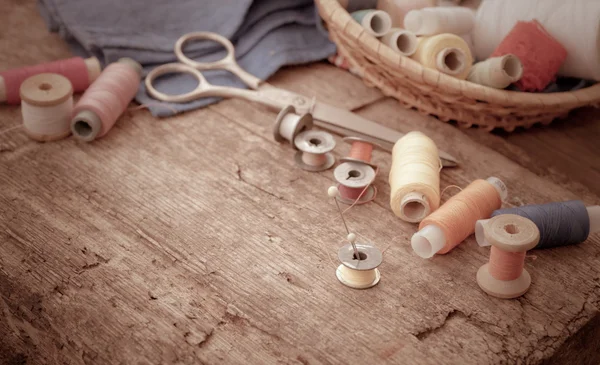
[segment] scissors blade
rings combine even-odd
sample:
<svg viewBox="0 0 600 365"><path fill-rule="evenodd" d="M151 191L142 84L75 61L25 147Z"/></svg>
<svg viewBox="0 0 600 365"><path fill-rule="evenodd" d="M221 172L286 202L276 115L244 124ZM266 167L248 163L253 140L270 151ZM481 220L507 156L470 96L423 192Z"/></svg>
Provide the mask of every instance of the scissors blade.
<svg viewBox="0 0 600 365"><path fill-rule="evenodd" d="M325 129L347 136L359 136L363 138L369 139L379 144L386 150L391 151L394 143L405 134L381 125L360 116L350 111L328 105L319 102L315 102L312 113L316 125ZM458 160L451 155L439 149L439 156L444 167L453 167L458 165Z"/></svg>

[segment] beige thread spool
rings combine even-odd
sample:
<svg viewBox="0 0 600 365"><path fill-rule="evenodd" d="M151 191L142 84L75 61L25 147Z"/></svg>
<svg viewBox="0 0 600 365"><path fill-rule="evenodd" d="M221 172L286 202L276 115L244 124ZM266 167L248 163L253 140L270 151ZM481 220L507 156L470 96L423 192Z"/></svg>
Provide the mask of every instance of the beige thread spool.
<svg viewBox="0 0 600 365"><path fill-rule="evenodd" d="M540 235L538 228L533 222L526 218L517 215L509 214L504 215L499 215L490 219L484 227L484 232L486 240L493 246L492 250L498 250L511 253L524 253L536 246L539 241ZM478 271L476 277L477 282L481 289L488 294L499 298L508 299L519 297L527 292L531 284L531 276L524 268L520 270L520 274L515 280L502 280L493 276L490 270L490 263L485 263Z"/></svg>
<svg viewBox="0 0 600 365"><path fill-rule="evenodd" d="M332 167L335 162L334 156L330 153L335 147L335 141L332 135L326 132L317 130L309 130L299 133L294 139L294 143L298 150L295 156L295 163L301 168L307 171L315 172L327 170Z"/></svg>
<svg viewBox="0 0 600 365"><path fill-rule="evenodd" d="M445 33L449 33L459 35L470 33L474 26L475 22L475 14L471 9L459 7L435 7L409 11L404 18L404 28L419 36L428 35L433 35Z"/></svg>
<svg viewBox="0 0 600 365"><path fill-rule="evenodd" d="M380 37L381 42L385 44L391 48L396 52L400 54L405 56L409 56L413 55L416 51L418 43L417 36L416 38L415 34L407 30L399 28L393 28L381 38Z"/></svg>
<svg viewBox="0 0 600 365"><path fill-rule="evenodd" d="M490 58L484 61L475 64L471 69L467 78L470 81L482 85L500 89L503 89L507 87L511 84L520 80L523 74L523 67L518 57L512 54L509 54L499 57Z"/></svg>
<svg viewBox="0 0 600 365"><path fill-rule="evenodd" d="M404 19L406 14L411 10L436 6L436 0L377 0L377 9L384 11L389 14L392 21L392 26L402 28L404 27Z"/></svg>
<svg viewBox="0 0 600 365"><path fill-rule="evenodd" d="M373 287L379 283L381 276L378 268L381 264L383 259L381 251L376 247L364 244L355 244L359 257L355 257L354 249L352 245L357 238L353 233L349 233L348 239L351 243L345 245L340 248L338 252L338 258L341 262L336 271L336 276L341 283L349 287L356 289L365 289Z"/></svg>
<svg viewBox="0 0 600 365"><path fill-rule="evenodd" d="M21 104L24 130L26 134L31 138L38 141L51 141L61 139L66 137L71 133L70 128L70 120L73 108L73 88L71 82L65 77L59 74L43 73L28 78L21 84L20 89Z"/></svg>
<svg viewBox="0 0 600 365"><path fill-rule="evenodd" d="M375 37L380 37L387 33L392 26L392 22L390 17L387 13L380 10L360 10L352 13L352 17L364 28L367 33Z"/></svg>
<svg viewBox="0 0 600 365"><path fill-rule="evenodd" d="M313 120L312 115L308 113L301 115L297 114L294 106L290 105L281 110L276 119L273 130L273 137L278 142L288 141L295 149L294 141L295 137L304 130L310 130L313 126Z"/></svg>
<svg viewBox="0 0 600 365"><path fill-rule="evenodd" d="M416 52L410 58L420 63L425 67L436 69L439 71L460 79L465 79L469 73L473 60L468 44L461 37L451 34L442 34L434 36L418 37L418 44Z"/></svg>
<svg viewBox="0 0 600 365"><path fill-rule="evenodd" d="M334 169L334 177L338 183L338 189L342 190L353 190L354 195L346 196L340 193L339 201L345 204L350 205L354 204L358 205L366 203L373 200L377 192L376 188L372 185L371 185L375 178L375 170L371 166L361 162L343 162ZM361 193L360 197L356 196L356 192ZM368 188L363 192L364 188L368 186ZM344 189L343 187L350 188L348 189Z"/></svg>

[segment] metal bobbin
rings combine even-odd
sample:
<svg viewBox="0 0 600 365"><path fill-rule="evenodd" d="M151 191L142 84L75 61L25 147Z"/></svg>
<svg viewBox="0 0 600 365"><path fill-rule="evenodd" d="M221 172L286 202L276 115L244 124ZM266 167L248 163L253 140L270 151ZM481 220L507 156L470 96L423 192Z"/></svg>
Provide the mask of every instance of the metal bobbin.
<svg viewBox="0 0 600 365"><path fill-rule="evenodd" d="M338 183L338 184L351 189L363 189L368 185L368 187L361 197L356 202L356 204L364 204L373 200L377 191L376 187L370 184L375 180L375 171L371 165L360 162L344 162L337 166L334 171L334 177ZM350 197L339 196L337 199L341 202L348 205L354 204L356 199L348 198Z"/></svg>
<svg viewBox="0 0 600 365"><path fill-rule="evenodd" d="M278 142L282 142L287 141L291 143L294 148L296 148L294 144L295 137L304 130L310 130L313 126L313 119L311 113L306 113L301 115L297 114L294 106L290 105L281 110L276 119L273 130L273 137Z"/></svg>
<svg viewBox="0 0 600 365"><path fill-rule="evenodd" d="M301 168L307 171L315 172L327 170L332 167L335 162L335 158L330 152L334 149L336 144L332 135L326 132L317 130L309 130L299 133L294 139L294 143L298 151L295 156L295 163Z"/></svg>
<svg viewBox="0 0 600 365"><path fill-rule="evenodd" d="M378 149L383 149L383 147L369 140L359 137L350 136L352 137L343 137L343 141L352 145L356 142L366 143L372 146L373 150ZM377 165L372 163L369 161L362 160L347 156L340 158L340 162L356 162L366 164L376 169Z"/></svg>
<svg viewBox="0 0 600 365"><path fill-rule="evenodd" d="M352 244L346 244L339 249L338 254L338 258L342 264L336 269L336 275L339 281L346 286L358 289L364 289L372 287L378 284L381 276L378 268L381 264L383 259L382 252L376 247L364 244L355 244L357 250L360 258L356 258ZM363 279L357 281L355 277L352 277L348 274L355 273Z"/></svg>

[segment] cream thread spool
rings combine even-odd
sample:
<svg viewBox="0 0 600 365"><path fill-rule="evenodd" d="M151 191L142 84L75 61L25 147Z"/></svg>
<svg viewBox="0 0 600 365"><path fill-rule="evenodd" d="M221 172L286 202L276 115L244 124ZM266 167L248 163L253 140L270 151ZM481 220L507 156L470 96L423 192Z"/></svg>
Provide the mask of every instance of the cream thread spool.
<svg viewBox="0 0 600 365"><path fill-rule="evenodd" d="M404 19L406 14L411 10L437 6L435 0L377 0L377 9L384 11L389 14L392 21L392 26L401 28L404 27Z"/></svg>
<svg viewBox="0 0 600 365"><path fill-rule="evenodd" d="M326 132L317 130L310 130L299 133L294 139L294 143L299 151L296 153L295 158L296 164L301 168L307 171L315 172L327 170L332 167L335 162L334 156L330 153L335 147L335 141L332 135Z"/></svg>
<svg viewBox="0 0 600 365"><path fill-rule="evenodd" d="M61 139L66 137L71 133L70 126L70 120L73 108L73 88L71 82L65 77L59 74L43 73L29 77L21 84L20 89L21 104L24 130L26 134L31 138L38 141L51 141Z"/></svg>
<svg viewBox="0 0 600 365"><path fill-rule="evenodd" d="M392 23L390 16L386 12L379 10L360 10L354 12L351 14L355 21L359 23L367 33L375 37L380 37L386 34L390 30Z"/></svg>
<svg viewBox="0 0 600 365"><path fill-rule="evenodd" d="M497 216L491 219L485 227L485 237L492 245L489 262L480 267L476 276L477 282L481 289L488 294L499 298L508 299L519 297L527 292L531 284L531 276L523 266L526 252L536 246L541 236L536 225L528 219L517 215L507 214ZM491 265L503 265L502 260L513 260L512 264L504 263L505 267L496 269ZM511 281L494 272L501 273L503 269L507 271L501 275L510 276Z"/></svg>
<svg viewBox="0 0 600 365"><path fill-rule="evenodd" d="M410 58L420 63L425 67L436 69L441 72L460 79L464 79L468 76L473 60L469 47L463 38L452 34L442 34L438 35L422 37L418 37L418 44L416 52Z"/></svg>
<svg viewBox="0 0 600 365"><path fill-rule="evenodd" d="M341 194L338 200L343 203L348 205L355 204L363 204L372 201L377 193L377 189L372 185L376 175L374 169L370 166L361 162L343 162L334 169L334 177L338 183L338 188Z"/></svg>
<svg viewBox="0 0 600 365"><path fill-rule="evenodd" d="M418 43L417 36L416 38L415 34L407 30L398 28L392 28L382 37L380 39L383 44L385 44L391 48L396 52L404 56L409 56L413 55L416 51Z"/></svg>
<svg viewBox="0 0 600 365"><path fill-rule="evenodd" d="M433 35L445 33L449 33L459 35L470 33L474 26L475 22L475 14L471 9L459 7L437 7L435 8L428 8L417 10L413 10L407 13L404 19L404 28L419 36L426 35Z"/></svg>
<svg viewBox="0 0 600 365"><path fill-rule="evenodd" d="M359 254L359 261L356 258L351 244L346 244L339 249L338 254L338 258L341 262L336 271L336 276L341 283L349 287L356 289L365 289L373 287L379 283L381 276L378 268L382 262L382 254L380 250L373 246L362 244L355 244Z"/></svg>
<svg viewBox="0 0 600 365"><path fill-rule="evenodd" d="M519 81L523 74L523 67L518 57L512 54L508 54L503 56L490 58L484 61L475 64L471 69L467 78L467 80L478 84L495 88L502 89L507 88L510 84Z"/></svg>
<svg viewBox="0 0 600 365"><path fill-rule="evenodd" d="M301 115L297 114L294 106L290 105L281 110L276 119L273 130L273 137L278 142L288 141L295 149L294 141L295 137L304 130L310 130L313 126L313 120L312 115L308 113Z"/></svg>

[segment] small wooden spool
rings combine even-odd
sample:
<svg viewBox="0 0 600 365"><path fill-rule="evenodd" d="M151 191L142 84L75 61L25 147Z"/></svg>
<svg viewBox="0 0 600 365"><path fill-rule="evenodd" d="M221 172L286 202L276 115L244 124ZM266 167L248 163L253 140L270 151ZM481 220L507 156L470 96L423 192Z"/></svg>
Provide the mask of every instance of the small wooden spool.
<svg viewBox="0 0 600 365"><path fill-rule="evenodd" d="M313 120L312 115L308 113L301 115L297 114L294 106L290 105L281 110L276 119L273 130L273 136L276 141L279 142L287 141L293 145L295 137L304 130L310 130L313 125Z"/></svg>
<svg viewBox="0 0 600 365"><path fill-rule="evenodd" d="M334 177L339 185L354 189L364 189L368 184L369 186L362 196L356 202L357 205L366 203L372 201L377 191L373 185L369 185L375 180L375 170L369 165L360 161L358 162L344 162L337 166L334 171ZM339 196L338 200L343 203L349 205L354 204L356 200L347 197Z"/></svg>
<svg viewBox="0 0 600 365"><path fill-rule="evenodd" d="M294 139L294 143L298 151L295 156L295 163L301 168L307 171L315 172L327 170L332 167L335 162L335 158L330 152L334 149L336 144L332 135L326 132L317 130L309 130L299 133Z"/></svg>
<svg viewBox="0 0 600 365"><path fill-rule="evenodd" d="M356 244L360 260L355 257L354 250L351 244L346 244L339 249L338 253L338 257L341 263L336 271L336 276L341 283L349 287L357 289L365 289L377 285L380 280L380 273L378 269L382 262L382 254L380 250L373 246L362 244Z"/></svg>
<svg viewBox="0 0 600 365"><path fill-rule="evenodd" d="M47 73L42 73L30 77L23 82L20 87L20 93L22 109L24 130L27 135L31 138L38 141L52 141L61 139L66 137L71 133L70 126L70 120L73 107L72 94L73 96L73 88L71 82L65 77L59 74ZM36 118L40 119L34 122Z"/></svg>
<svg viewBox="0 0 600 365"><path fill-rule="evenodd" d="M488 242L497 249L507 252L525 252L536 246L539 241L540 235L539 231L536 225L528 219L517 215L509 214L497 216L491 219L485 224L484 231L485 237ZM489 271L490 263L486 263L485 265L481 266L477 273L476 280L481 289L490 295L500 298L507 299L516 298L526 293L530 287L531 281L531 277L527 270L523 269L520 276L513 280L508 281L497 279Z"/></svg>

